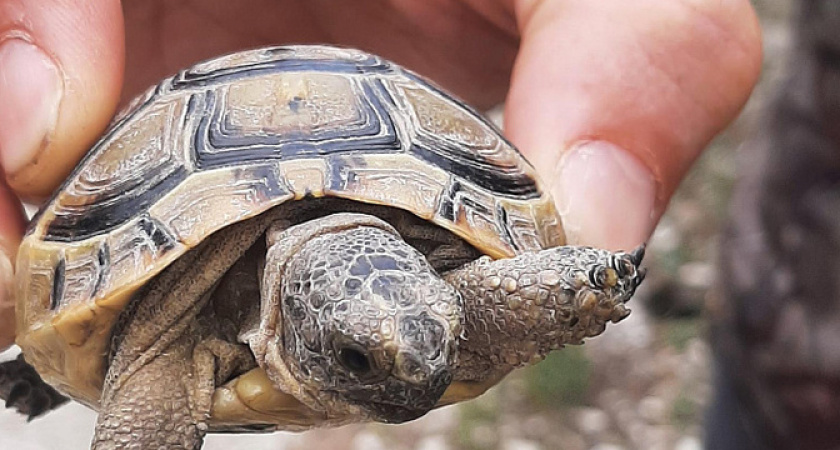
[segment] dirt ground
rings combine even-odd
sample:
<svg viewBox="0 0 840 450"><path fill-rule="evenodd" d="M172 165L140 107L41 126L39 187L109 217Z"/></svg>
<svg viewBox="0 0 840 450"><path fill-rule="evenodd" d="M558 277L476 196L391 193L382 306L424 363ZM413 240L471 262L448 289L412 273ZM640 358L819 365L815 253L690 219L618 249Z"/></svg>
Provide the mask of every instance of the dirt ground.
<svg viewBox="0 0 840 450"><path fill-rule="evenodd" d="M652 240L648 257L649 277L634 301L634 311L629 319L582 347L557 352L537 366L517 372L487 394L471 402L438 410L419 420L399 426L361 425L296 434L282 433L263 435L210 435L205 449L293 450L298 449L364 450L469 450L478 449L523 450L556 449L579 450L666 449L687 450L702 449L702 416L710 394L711 351L705 341L702 308L705 294L714 281L718 228L726 213L729 190L736 175L734 159L739 146L749 136L761 108L771 96L790 44L791 0L754 0L763 22L765 42L765 70L762 81L740 118L712 144L682 187ZM71 404L30 423L10 411L0 410L0 449L32 450L88 448L96 414L77 404ZM14 357L8 351L0 359Z"/></svg>

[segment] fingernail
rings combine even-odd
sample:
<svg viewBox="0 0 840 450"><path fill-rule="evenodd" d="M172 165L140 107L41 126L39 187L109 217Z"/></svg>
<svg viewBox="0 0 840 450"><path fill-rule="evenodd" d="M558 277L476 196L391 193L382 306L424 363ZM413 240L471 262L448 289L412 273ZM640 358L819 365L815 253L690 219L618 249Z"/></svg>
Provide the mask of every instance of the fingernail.
<svg viewBox="0 0 840 450"><path fill-rule="evenodd" d="M12 284L14 279L12 263L1 247L0 250L0 353L13 344L15 333L15 317L14 310L15 306L12 294Z"/></svg>
<svg viewBox="0 0 840 450"><path fill-rule="evenodd" d="M616 250L631 249L646 241L654 227L656 218L655 203L657 185L651 172L632 154L612 144L601 141L587 141L574 146L559 161L552 187L552 191L570 244L584 244Z"/></svg>
<svg viewBox="0 0 840 450"><path fill-rule="evenodd" d="M51 58L34 45L19 38L11 38L0 42L0 125L0 163L7 174L13 174L35 160L47 141L49 135L55 126L63 90L63 85L59 70Z"/></svg>

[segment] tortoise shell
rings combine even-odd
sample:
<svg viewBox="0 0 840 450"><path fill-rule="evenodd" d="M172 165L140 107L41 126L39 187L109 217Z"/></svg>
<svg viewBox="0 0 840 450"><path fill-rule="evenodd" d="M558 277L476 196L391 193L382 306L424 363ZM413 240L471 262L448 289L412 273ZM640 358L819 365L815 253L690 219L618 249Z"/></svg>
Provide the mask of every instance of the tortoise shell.
<svg viewBox="0 0 840 450"><path fill-rule="evenodd" d="M564 236L554 206L531 166L483 117L416 75L376 56L353 50L316 46L269 48L235 54L201 63L168 79L138 98L114 123L29 226L17 259L18 342L31 362L47 381L80 401L96 408L103 381L112 325L135 291L184 253L218 230L284 203L322 197L334 197L404 209L458 235L486 255L501 257L563 244ZM226 423L237 422L237 412L227 413ZM217 398L214 419L222 409Z"/></svg>

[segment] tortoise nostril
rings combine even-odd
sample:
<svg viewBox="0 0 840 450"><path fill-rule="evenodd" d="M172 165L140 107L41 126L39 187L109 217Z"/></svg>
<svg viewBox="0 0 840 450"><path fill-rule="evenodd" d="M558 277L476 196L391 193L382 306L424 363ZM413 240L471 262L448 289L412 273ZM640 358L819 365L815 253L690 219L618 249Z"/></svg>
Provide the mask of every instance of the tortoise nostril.
<svg viewBox="0 0 840 450"><path fill-rule="evenodd" d="M395 362L394 375L406 382L418 385L424 384L428 382L429 370L429 362L418 355L407 351L400 351L396 356Z"/></svg>
<svg viewBox="0 0 840 450"><path fill-rule="evenodd" d="M365 353L355 348L346 347L339 350L338 355L340 363L349 370L359 375L364 375L369 373L372 368L369 358Z"/></svg>

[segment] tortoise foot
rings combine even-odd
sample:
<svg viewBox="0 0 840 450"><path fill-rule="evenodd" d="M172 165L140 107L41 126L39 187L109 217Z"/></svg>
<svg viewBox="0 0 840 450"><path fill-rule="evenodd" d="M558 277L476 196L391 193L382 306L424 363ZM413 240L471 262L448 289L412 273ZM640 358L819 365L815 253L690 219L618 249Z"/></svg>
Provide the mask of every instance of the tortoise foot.
<svg viewBox="0 0 840 450"><path fill-rule="evenodd" d="M29 420L41 415L66 403L68 399L42 380L34 368L25 362L22 354L15 360L0 363L0 398L5 400L7 408L14 408L20 413L28 416Z"/></svg>

